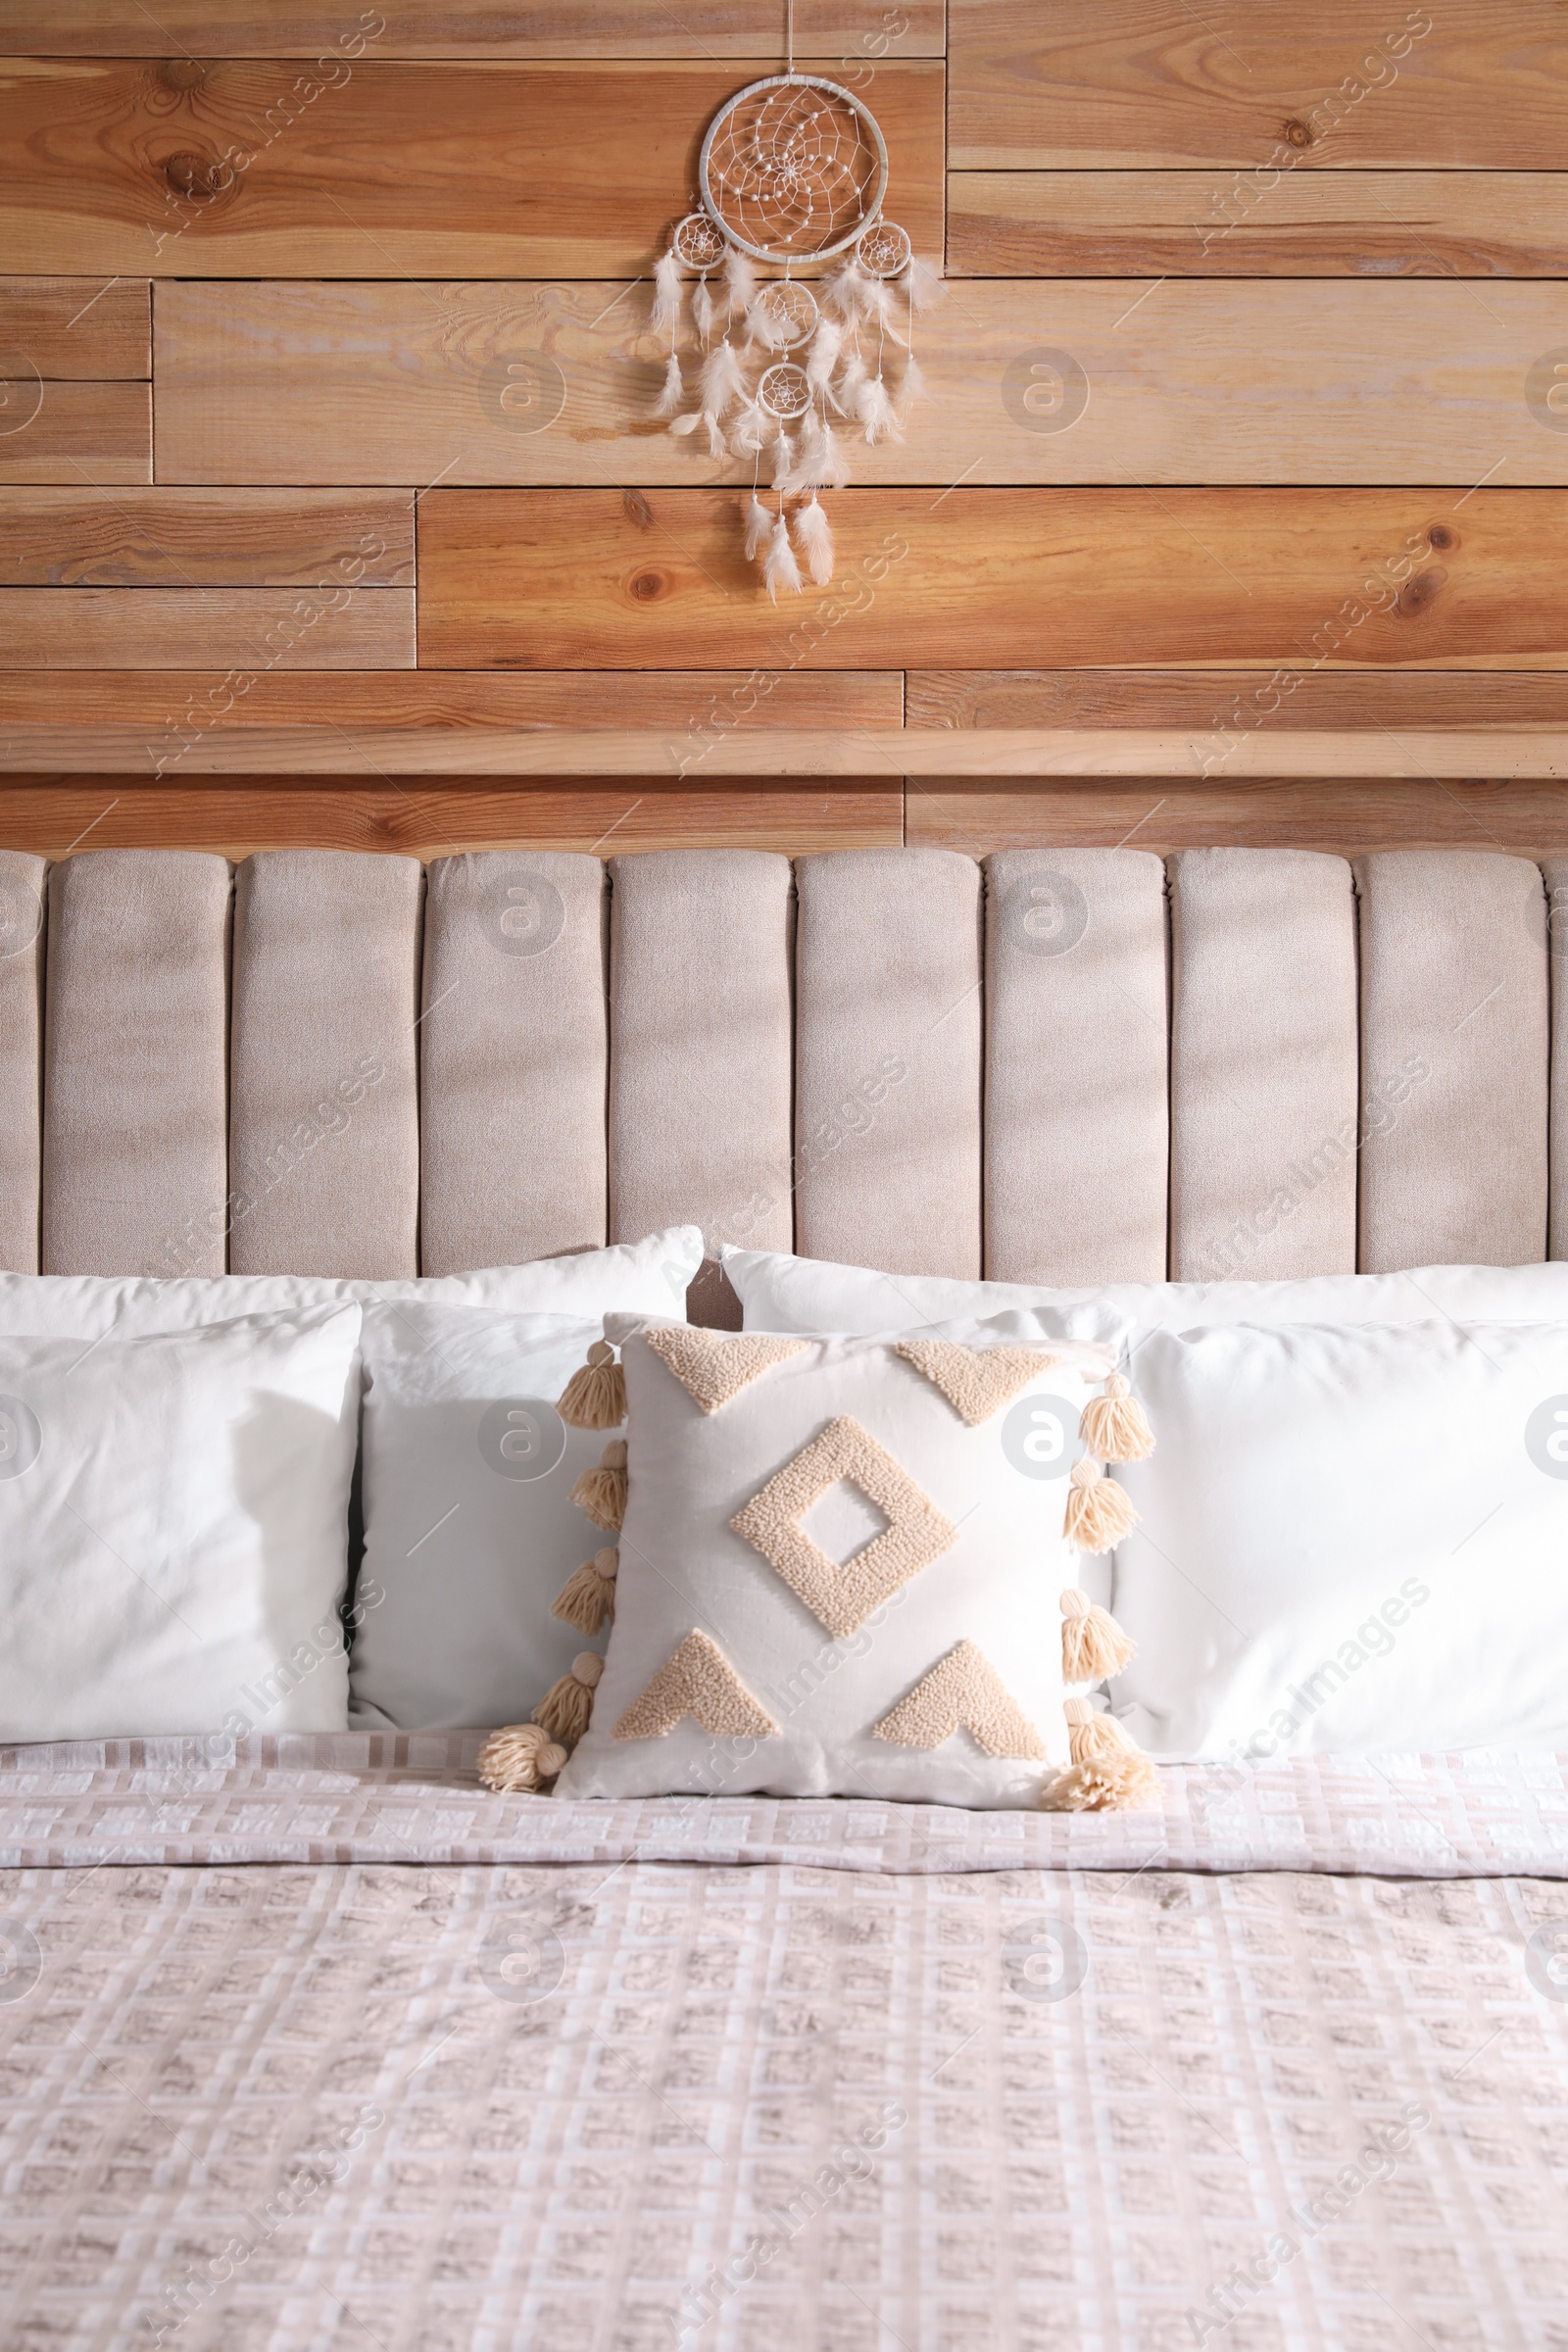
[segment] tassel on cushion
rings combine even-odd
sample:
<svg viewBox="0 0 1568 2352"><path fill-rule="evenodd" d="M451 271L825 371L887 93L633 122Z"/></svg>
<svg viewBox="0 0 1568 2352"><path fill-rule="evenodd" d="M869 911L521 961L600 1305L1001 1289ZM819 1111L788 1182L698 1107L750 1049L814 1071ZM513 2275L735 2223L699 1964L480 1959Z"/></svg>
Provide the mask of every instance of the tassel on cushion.
<svg viewBox="0 0 1568 2352"><path fill-rule="evenodd" d="M1157 1771L1141 1753L1129 1750L1110 1755L1094 1757L1058 1776L1044 1791L1041 1798L1042 1809L1064 1812L1140 1809L1159 1801L1160 1788Z"/></svg>
<svg viewBox="0 0 1568 2352"><path fill-rule="evenodd" d="M597 1653L583 1652L574 1659L570 1670L552 1686L534 1711L534 1723L568 1750L583 1737L591 1720L595 1690L604 1670L604 1661Z"/></svg>
<svg viewBox="0 0 1568 2352"><path fill-rule="evenodd" d="M537 1791L545 1781L552 1780L564 1769L568 1754L536 1722L497 1729L483 1744L476 1765L483 1784L498 1791Z"/></svg>
<svg viewBox="0 0 1568 2352"><path fill-rule="evenodd" d="M609 1344L601 1340L590 1346L586 1364L572 1375L556 1407L567 1426L592 1430L606 1430L619 1426L626 1418L626 1398L623 1373Z"/></svg>
<svg viewBox="0 0 1568 2352"><path fill-rule="evenodd" d="M1138 1462L1148 1458L1154 1450L1154 1439L1142 1404L1130 1393L1128 1381L1118 1370L1105 1376L1102 1396L1091 1400L1084 1408L1080 1422L1080 1435L1090 1453L1102 1461L1118 1463Z"/></svg>
<svg viewBox="0 0 1568 2352"><path fill-rule="evenodd" d="M610 1532L618 1532L622 1526L627 1496L627 1447L624 1440L612 1440L606 1447L597 1466L582 1473L571 1490L569 1499L580 1508L594 1525Z"/></svg>
<svg viewBox="0 0 1568 2352"><path fill-rule="evenodd" d="M1136 1646L1106 1610L1096 1604L1078 1588L1068 1588L1059 1595L1062 1618L1062 1674L1068 1684L1095 1683L1121 1672L1132 1658Z"/></svg>
<svg viewBox="0 0 1568 2352"><path fill-rule="evenodd" d="M1088 1456L1075 1464L1070 1474L1063 1531L1067 1543L1077 1550L1097 1553L1111 1550L1139 1522L1139 1515L1122 1488L1106 1475L1101 1462Z"/></svg>
<svg viewBox="0 0 1568 2352"><path fill-rule="evenodd" d="M550 1609L552 1616L589 1637L595 1637L613 1621L615 1581L618 1569L618 1550L607 1546L575 1570Z"/></svg>

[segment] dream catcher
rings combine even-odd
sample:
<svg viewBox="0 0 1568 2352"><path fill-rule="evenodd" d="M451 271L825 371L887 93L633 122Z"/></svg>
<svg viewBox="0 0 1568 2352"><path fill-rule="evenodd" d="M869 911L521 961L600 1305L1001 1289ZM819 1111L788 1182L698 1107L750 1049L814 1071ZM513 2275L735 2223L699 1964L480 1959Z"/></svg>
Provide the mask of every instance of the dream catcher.
<svg viewBox="0 0 1568 2352"><path fill-rule="evenodd" d="M699 158L700 207L676 223L656 268L653 329L670 339L663 385L655 410L676 436L705 432L711 458L751 458L754 483L745 507L745 546L771 595L803 588L802 564L819 586L833 578L834 541L818 493L850 480L844 442L858 432L867 443L903 438L904 421L922 385L913 351L915 315L939 292L940 271L913 254L906 231L880 217L888 176L886 146L876 120L858 97L833 81L792 70L748 85L724 103L709 127ZM790 275L795 266L839 258L839 266L814 287ZM758 262L783 268L783 275L759 279ZM763 500L763 464L773 509Z"/></svg>

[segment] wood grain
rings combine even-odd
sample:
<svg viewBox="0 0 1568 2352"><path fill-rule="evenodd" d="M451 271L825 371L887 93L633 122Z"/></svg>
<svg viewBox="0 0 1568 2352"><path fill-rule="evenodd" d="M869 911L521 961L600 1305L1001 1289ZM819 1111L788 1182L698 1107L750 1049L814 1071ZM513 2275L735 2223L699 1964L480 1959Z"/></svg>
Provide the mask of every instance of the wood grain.
<svg viewBox="0 0 1568 2352"><path fill-rule="evenodd" d="M741 847L800 855L818 849L899 846L903 838L903 792L896 783L812 790L762 787L681 790L659 784L540 783L522 788L500 779L407 791L392 784L378 789L241 782L203 788L105 776L88 784L20 780L0 785L0 845L57 858L75 848L149 847L206 850L237 859L266 848L317 848L394 853L433 859L468 849L529 847L609 855L695 847Z"/></svg>
<svg viewBox="0 0 1568 2352"><path fill-rule="evenodd" d="M113 485L150 482L152 475L151 385L134 382L76 382L28 377L0 379L0 483L93 483Z"/></svg>
<svg viewBox="0 0 1568 2352"><path fill-rule="evenodd" d="M1159 0L1105 0L1089 12L1076 0L951 0L950 42L952 162L956 168L1138 168L1210 164L1289 170L1298 165L1551 171L1560 167L1568 29L1555 0L1454 0L1434 11L1400 4L1377 12L1356 0L1204 0L1201 8Z"/></svg>
<svg viewBox="0 0 1568 2352"><path fill-rule="evenodd" d="M1524 783L1360 780L1264 780L1215 787L1168 779L1093 783L1054 781L1007 786L924 784L907 792L906 833L909 844L959 850L978 858L1007 847L1132 847L1161 854L1204 846L1298 847L1352 857L1379 848L1493 849L1531 856L1568 851L1568 781Z"/></svg>
<svg viewBox="0 0 1568 2352"><path fill-rule="evenodd" d="M228 672L75 672L65 702L54 670L0 671L0 771L128 772L189 776L212 772L338 773L371 779L448 761L453 772L489 773L513 766L516 754L496 747L558 738L561 729L660 732L675 754L662 763L700 780L726 771L732 740L768 731L897 730L902 724L903 681L901 673L785 674L760 678L741 672L477 674L398 672L334 673L321 685L309 674Z"/></svg>
<svg viewBox="0 0 1568 2352"><path fill-rule="evenodd" d="M125 9L121 0L50 0L46 9L0 7L0 56L156 57L314 57L363 32L367 53L382 58L564 59L738 58L758 61L759 70L774 70L784 54L784 0L682 0L677 12L632 0L517 0L501 13L487 0L380 0L374 9L356 10L324 35L321 10L293 0L161 0L154 14ZM897 8L854 0L795 0L797 57L867 69L889 56L942 56L945 42L944 0L898 0Z"/></svg>
<svg viewBox="0 0 1568 2352"><path fill-rule="evenodd" d="M331 588L323 595L314 585L308 591L190 588L0 588L0 667L33 670L46 663L56 670L122 668L159 670L206 667L326 669L414 666L415 617L413 590Z"/></svg>
<svg viewBox="0 0 1568 2352"><path fill-rule="evenodd" d="M1256 671L1212 668L1193 670L910 670L906 677L906 722L910 729L1174 728L1212 729L1256 696L1260 682ZM1274 729L1421 729L1547 726L1568 730L1568 672L1519 670L1363 670L1329 666L1296 673L1296 684L1270 718Z"/></svg>
<svg viewBox="0 0 1568 2352"><path fill-rule="evenodd" d="M0 75L0 147L17 159L0 194L0 248L16 270L133 271L160 276L413 277L474 274L628 278L649 268L668 223L691 207L698 151L708 121L735 86L735 73L717 64L404 64L338 60L326 69L287 62L18 63ZM944 69L937 63L896 63L875 73L876 110L887 143L898 217L922 249L942 250Z"/></svg>
<svg viewBox="0 0 1568 2352"><path fill-rule="evenodd" d="M915 405L905 441L850 445L857 482L1043 482L1386 483L1411 481L1568 484L1568 416L1553 364L1568 366L1568 308L1555 284L1081 280L956 282L918 333L930 397ZM159 285L155 295L159 480L190 482L648 484L752 479L752 461L711 463L704 435L674 438L651 415L664 354L647 331L647 287L499 285L270 283ZM1081 391L1063 405L1071 368L1082 370Z"/></svg>
<svg viewBox="0 0 1568 2352"><path fill-rule="evenodd" d="M146 379L151 373L150 282L144 278L96 279L75 277L32 278L0 276L0 373L30 380L34 371L43 378L88 380Z"/></svg>
<svg viewBox="0 0 1568 2352"><path fill-rule="evenodd" d="M422 667L695 667L721 643L732 660L783 667L1029 666L1047 645L1057 667L1222 664L1561 666L1568 658L1568 576L1561 562L1568 502L1560 492L1477 491L1460 508L1446 491L979 490L963 487L934 501L926 494L850 489L832 502L841 564L834 590L771 605L742 554L731 494L699 490L651 492L635 520L618 492L432 490L421 503L419 632Z"/></svg>
<svg viewBox="0 0 1568 2352"><path fill-rule="evenodd" d="M367 587L414 585L414 509L409 493L305 490L127 489L113 495L86 489L20 488L0 491L0 582L7 586L313 586L349 577Z"/></svg>
<svg viewBox="0 0 1568 2352"><path fill-rule="evenodd" d="M1354 276L1559 277L1568 271L1568 178L1560 172L1385 172L1348 171L1290 173L1257 202L1237 191L1234 174L1209 171L953 172L948 181L948 267L951 273L983 276Z"/></svg>

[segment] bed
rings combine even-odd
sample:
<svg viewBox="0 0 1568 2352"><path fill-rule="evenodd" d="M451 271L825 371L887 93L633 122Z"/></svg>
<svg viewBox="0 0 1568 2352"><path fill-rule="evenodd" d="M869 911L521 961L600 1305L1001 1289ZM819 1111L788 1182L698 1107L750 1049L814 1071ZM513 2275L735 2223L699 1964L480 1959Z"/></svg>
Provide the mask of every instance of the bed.
<svg viewBox="0 0 1568 2352"><path fill-rule="evenodd" d="M1568 1783L1561 1758L1503 1750L1166 1769L1157 1810L1096 1817L749 1796L589 1803L484 1789L475 1731L16 1746L0 1752L0 2081L7 2130L0 2288L6 2344L76 2352L155 2342L236 2351L821 2346L824 2352L1159 2352L1223 2340L1237 2352L1567 2346ZM959 856L906 850L801 859L700 851L609 861L522 852L441 860L285 853L242 863L162 851L2 862L8 952L0 960L0 1253L19 1271L418 1274L546 1255L689 1219L709 1238L923 1274L1076 1283L1533 1262L1568 1246L1555 899L1568 872L1494 854L1192 853L1169 863L1132 850ZM368 1062L381 1071L351 1117L298 1143L302 1107ZM714 1264L692 1287L694 1317L733 1325L736 1304ZM1373 1121L1385 1073L1416 1060L1426 1074ZM1281 1169L1313 1172L1281 1215Z"/></svg>

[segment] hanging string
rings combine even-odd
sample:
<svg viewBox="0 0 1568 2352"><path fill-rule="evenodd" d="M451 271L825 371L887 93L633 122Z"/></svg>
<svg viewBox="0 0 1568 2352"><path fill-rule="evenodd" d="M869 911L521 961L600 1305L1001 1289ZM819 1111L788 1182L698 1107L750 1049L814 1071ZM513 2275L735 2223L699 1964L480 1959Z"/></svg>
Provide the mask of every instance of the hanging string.
<svg viewBox="0 0 1568 2352"><path fill-rule="evenodd" d="M794 0L786 0L787 73L792 76L795 71L793 30L794 23Z"/></svg>

